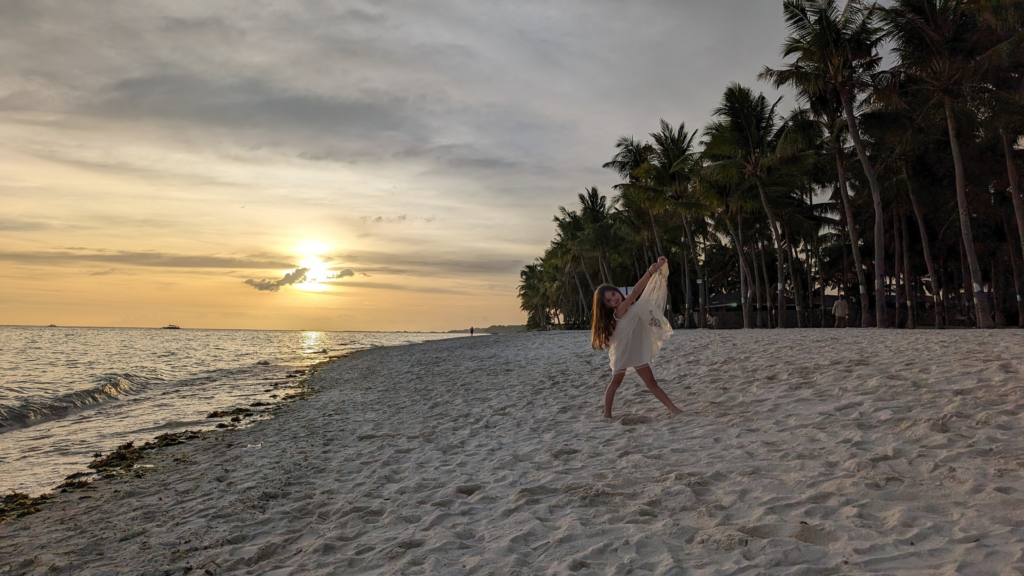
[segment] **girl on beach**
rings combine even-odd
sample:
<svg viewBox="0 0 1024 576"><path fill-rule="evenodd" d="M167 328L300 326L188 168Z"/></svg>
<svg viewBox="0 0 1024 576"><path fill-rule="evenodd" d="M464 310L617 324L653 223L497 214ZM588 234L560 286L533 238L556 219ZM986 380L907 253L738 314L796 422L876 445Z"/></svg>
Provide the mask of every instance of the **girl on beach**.
<svg viewBox="0 0 1024 576"><path fill-rule="evenodd" d="M615 394L625 375L627 368L633 367L650 391L674 414L682 413L658 384L649 365L650 360L659 352L663 342L672 334L672 329L664 314L667 295L667 280L668 274L667 259L661 256L636 284L625 298L616 286L604 284L596 288L592 309L592 347L597 350L608 349L611 368L613 373L605 394L604 416L610 419Z"/></svg>

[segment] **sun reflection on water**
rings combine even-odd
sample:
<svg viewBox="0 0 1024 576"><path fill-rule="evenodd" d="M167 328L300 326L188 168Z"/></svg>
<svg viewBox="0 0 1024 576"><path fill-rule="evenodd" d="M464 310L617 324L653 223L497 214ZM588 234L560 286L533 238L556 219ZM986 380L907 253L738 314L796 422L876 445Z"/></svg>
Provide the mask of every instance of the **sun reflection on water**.
<svg viewBox="0 0 1024 576"><path fill-rule="evenodd" d="M307 331L302 333L301 338L301 343L304 354L325 354L327 351L328 338L326 333L315 331Z"/></svg>

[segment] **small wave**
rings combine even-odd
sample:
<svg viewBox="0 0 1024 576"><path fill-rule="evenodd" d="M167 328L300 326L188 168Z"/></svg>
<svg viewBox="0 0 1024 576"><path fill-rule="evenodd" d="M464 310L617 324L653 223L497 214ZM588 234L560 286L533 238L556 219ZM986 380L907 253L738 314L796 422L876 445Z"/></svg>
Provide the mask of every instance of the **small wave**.
<svg viewBox="0 0 1024 576"><path fill-rule="evenodd" d="M135 394L145 389L154 381L159 379L130 374L106 374L100 378L100 383L90 388L69 393L53 398L25 402L17 406L0 405L0 432L23 427L64 416L71 412L96 406L125 395Z"/></svg>

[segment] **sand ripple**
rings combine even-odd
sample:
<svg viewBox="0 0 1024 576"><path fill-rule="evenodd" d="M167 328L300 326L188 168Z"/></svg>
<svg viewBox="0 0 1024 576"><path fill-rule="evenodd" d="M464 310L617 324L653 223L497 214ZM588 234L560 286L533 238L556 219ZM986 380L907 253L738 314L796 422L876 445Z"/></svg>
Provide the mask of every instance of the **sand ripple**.
<svg viewBox="0 0 1024 576"><path fill-rule="evenodd" d="M604 356L589 351L586 334L535 334L455 340L368 351L340 361L314 378L321 394L283 408L273 420L158 452L146 477L100 482L95 492L66 494L41 513L0 526L0 573L419 574L1023 574L1024 555L1024 351L1021 331L945 331L789 330L741 332L677 331L655 363L655 375L685 413L672 419L631 373L618 396L615 422L601 419L602 390L609 374Z"/></svg>

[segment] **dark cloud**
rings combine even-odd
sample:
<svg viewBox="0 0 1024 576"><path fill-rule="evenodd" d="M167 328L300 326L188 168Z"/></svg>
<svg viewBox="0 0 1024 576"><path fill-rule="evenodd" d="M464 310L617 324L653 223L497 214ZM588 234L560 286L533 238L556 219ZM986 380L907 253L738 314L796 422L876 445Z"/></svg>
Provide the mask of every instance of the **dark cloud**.
<svg viewBox="0 0 1024 576"><path fill-rule="evenodd" d="M272 85L260 78L234 79L207 78L184 74L165 75L161 74L121 79L99 93L99 101L82 108L79 112L117 120L164 121L230 129L252 134L261 133L268 138L275 133L283 144L291 138L331 134L341 140L362 138L371 133L397 132L413 135L426 130L421 122L406 111L408 103L398 95L372 92L350 96L304 93L285 85Z"/></svg>
<svg viewBox="0 0 1024 576"><path fill-rule="evenodd" d="M340 279L354 276L355 272L351 269L344 269L328 276L327 280L334 279Z"/></svg>
<svg viewBox="0 0 1024 576"><path fill-rule="evenodd" d="M198 141L224 139L245 147L271 149L315 160L392 162L412 158L432 163L439 172L489 182L479 193L493 192L512 177L548 183L531 191L539 196L586 176L610 156L616 135L655 129L659 116L701 126L729 80L751 83L762 64L774 62L783 36L780 4L742 0L635 3L625 10L619 2L582 0L560 2L472 3L459 0L387 3L364 2L324 3L300 1L226 6L192 1L147 6L126 0L100 0L87 6L42 0L32 1L5 1L0 26L0 53L9 64L0 104L51 113L62 113L143 127L164 124ZM604 182L576 181L575 187Z"/></svg>
<svg viewBox="0 0 1024 576"><path fill-rule="evenodd" d="M188 255L148 251L131 252L77 247L63 250L49 251L10 252L0 251L0 261L9 261L24 264L39 264L60 265L85 262L106 263L142 267L171 268L265 269L275 269L290 268L293 264L280 260L258 259L246 257L211 255Z"/></svg>
<svg viewBox="0 0 1024 576"><path fill-rule="evenodd" d="M243 282L259 291L266 291L275 292L279 291L281 287L298 283L303 283L306 279L306 275L309 269L305 268L300 268L288 273L278 280L272 280L262 279L260 280L248 279Z"/></svg>

